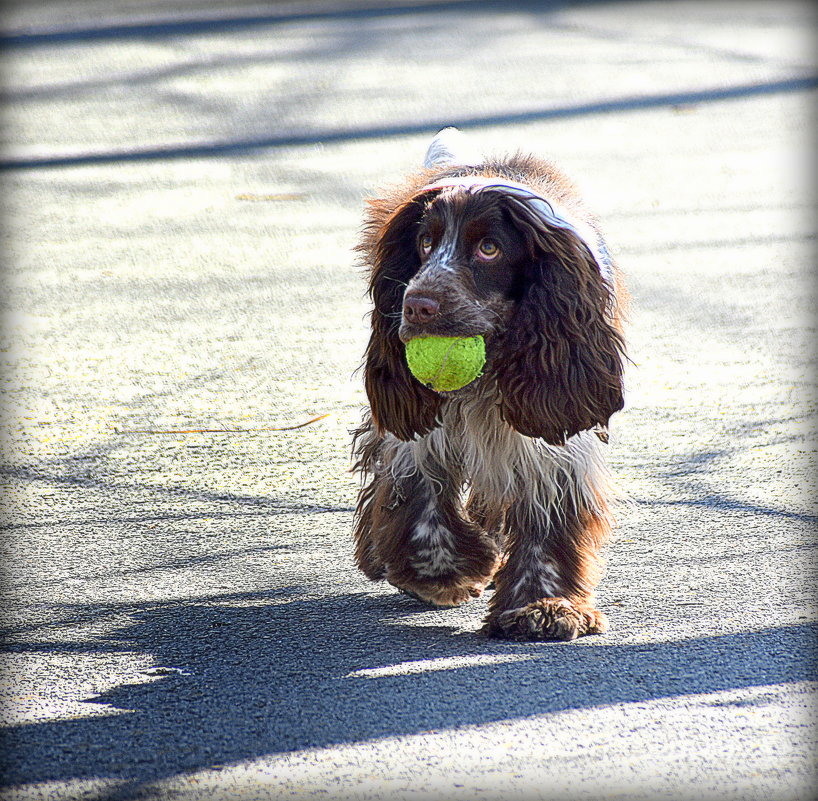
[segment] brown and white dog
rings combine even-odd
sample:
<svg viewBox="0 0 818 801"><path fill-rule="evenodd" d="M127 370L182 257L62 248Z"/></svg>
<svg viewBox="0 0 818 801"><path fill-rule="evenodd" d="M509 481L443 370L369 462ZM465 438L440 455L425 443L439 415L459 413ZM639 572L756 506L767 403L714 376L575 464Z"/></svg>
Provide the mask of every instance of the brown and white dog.
<svg viewBox="0 0 818 801"><path fill-rule="evenodd" d="M369 271L369 290L374 306L364 368L371 413L354 435L355 468L364 478L357 508L355 534L357 563L368 579L385 580L407 593L437 606L454 606L479 595L489 582L496 582L484 630L490 635L519 640L564 639L606 631L605 615L595 608L593 594L602 567L599 552L611 529L608 478L602 452L610 416L623 407L622 284L596 224L569 180L552 164L526 154L500 159L459 158L456 149L459 131L444 128L429 147L424 169L381 198L370 201L361 250ZM421 384L407 369L404 343L420 335L479 336L486 340L487 360L483 375L459 391L437 392Z"/></svg>

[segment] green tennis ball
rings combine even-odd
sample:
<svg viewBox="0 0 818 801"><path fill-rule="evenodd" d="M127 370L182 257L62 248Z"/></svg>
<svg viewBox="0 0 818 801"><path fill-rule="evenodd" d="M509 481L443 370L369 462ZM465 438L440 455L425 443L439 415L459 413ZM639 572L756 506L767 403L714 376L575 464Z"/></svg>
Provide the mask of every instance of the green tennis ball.
<svg viewBox="0 0 818 801"><path fill-rule="evenodd" d="M462 388L481 375L486 359L485 342L482 335L470 337L458 337L426 336L413 338L406 344L406 357L408 366L413 375L423 384L437 391L452 391Z"/></svg>

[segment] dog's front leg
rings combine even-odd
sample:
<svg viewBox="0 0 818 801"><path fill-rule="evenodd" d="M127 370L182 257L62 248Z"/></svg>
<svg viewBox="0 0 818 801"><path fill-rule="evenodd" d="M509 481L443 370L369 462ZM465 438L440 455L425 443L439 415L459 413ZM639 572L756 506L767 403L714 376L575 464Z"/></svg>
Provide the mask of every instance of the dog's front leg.
<svg viewBox="0 0 818 801"><path fill-rule="evenodd" d="M455 606L480 595L486 584L490 582L498 565L498 550L492 538L464 515L461 507L459 478L426 454L417 442L404 443L371 489L371 500L368 524L370 551L383 567L378 578L383 578L406 593L438 606Z"/></svg>
<svg viewBox="0 0 818 801"><path fill-rule="evenodd" d="M532 497L522 497L511 505L506 516L507 559L495 577L496 590L490 601L485 630L489 635L514 640L571 640L586 634L603 633L607 628L606 616L594 607L593 592L600 573L599 549L610 529L606 515L582 503L580 496L566 492L561 494L558 501L546 506L534 503Z"/></svg>

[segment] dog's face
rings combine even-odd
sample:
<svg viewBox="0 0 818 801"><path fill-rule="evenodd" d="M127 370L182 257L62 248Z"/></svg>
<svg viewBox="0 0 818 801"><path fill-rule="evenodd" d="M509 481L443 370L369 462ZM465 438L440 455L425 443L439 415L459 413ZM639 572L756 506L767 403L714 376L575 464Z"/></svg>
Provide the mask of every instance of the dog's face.
<svg viewBox="0 0 818 801"><path fill-rule="evenodd" d="M373 301L372 332L366 358L366 386L376 426L406 441L435 429L443 398L413 378L406 364L405 343L417 336L485 336L487 356L484 381L471 383L466 391L495 391L502 418L519 433L558 444L582 430L606 425L611 414L622 406L623 342L613 317L614 295L594 253L593 234L586 238L545 199L510 184L476 184L459 182L426 185L397 203L387 201L373 205L370 290Z"/></svg>
<svg viewBox="0 0 818 801"><path fill-rule="evenodd" d="M403 299L399 337L404 342L421 335L461 336L490 335L504 326L523 290L523 269L526 258L525 242L495 194L447 190L428 201L418 224L414 245L419 263L415 273L408 282Z"/></svg>

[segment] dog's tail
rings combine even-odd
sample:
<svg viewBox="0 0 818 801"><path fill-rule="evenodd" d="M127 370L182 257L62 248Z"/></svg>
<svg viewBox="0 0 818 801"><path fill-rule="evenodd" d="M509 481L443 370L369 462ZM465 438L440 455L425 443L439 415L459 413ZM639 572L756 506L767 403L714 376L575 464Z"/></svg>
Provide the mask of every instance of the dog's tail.
<svg viewBox="0 0 818 801"><path fill-rule="evenodd" d="M468 139L459 129L452 127L447 127L438 132L429 144L424 161L424 168L443 168L455 166L475 166L483 163L483 157L471 144Z"/></svg>

